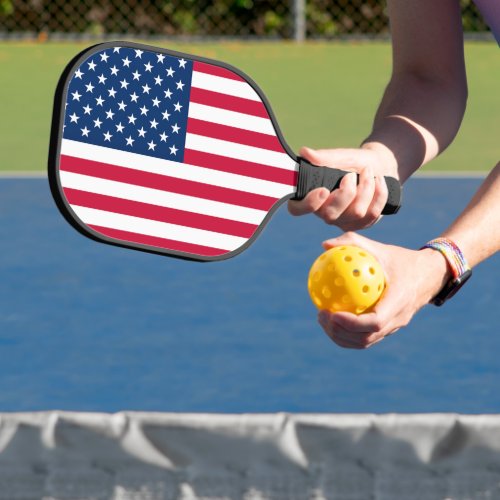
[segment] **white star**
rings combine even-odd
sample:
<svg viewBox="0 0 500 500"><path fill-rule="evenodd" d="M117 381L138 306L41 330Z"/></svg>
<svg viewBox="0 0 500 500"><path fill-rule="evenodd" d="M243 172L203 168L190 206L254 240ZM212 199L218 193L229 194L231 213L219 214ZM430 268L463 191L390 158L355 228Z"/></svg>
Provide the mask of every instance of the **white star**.
<svg viewBox="0 0 500 500"><path fill-rule="evenodd" d="M104 101L104 99L102 99L102 96L99 96L97 99L96 97L97 105L102 106Z"/></svg>
<svg viewBox="0 0 500 500"><path fill-rule="evenodd" d="M115 64L111 69L110 67L111 73L112 75L117 76L117 74L119 70L118 67L117 69Z"/></svg>
<svg viewBox="0 0 500 500"><path fill-rule="evenodd" d="M82 79L82 75L85 74L78 68L76 72L75 73L75 77L81 79Z"/></svg>
<svg viewBox="0 0 500 500"><path fill-rule="evenodd" d="M125 127L121 124L121 121L119 124L115 125L117 129L117 132L123 133L122 132Z"/></svg>
<svg viewBox="0 0 500 500"><path fill-rule="evenodd" d="M105 52L101 54L100 53L101 61L107 62L107 60L109 57Z"/></svg>
<svg viewBox="0 0 500 500"><path fill-rule="evenodd" d="M99 83L104 84L107 79L104 75L105 74L102 74L98 77Z"/></svg>
<svg viewBox="0 0 500 500"><path fill-rule="evenodd" d="M182 106L179 102L175 104L174 105L175 111L179 111L180 113Z"/></svg>
<svg viewBox="0 0 500 500"><path fill-rule="evenodd" d="M157 53L158 62L163 63L165 56L166 55L158 54Z"/></svg>
<svg viewBox="0 0 500 500"><path fill-rule="evenodd" d="M112 120L115 113L113 113L111 109L110 110L106 112L107 118Z"/></svg>
<svg viewBox="0 0 500 500"><path fill-rule="evenodd" d="M94 127L96 128L100 128L100 127L102 123L99 119L98 117L95 121L94 119Z"/></svg>
<svg viewBox="0 0 500 500"><path fill-rule="evenodd" d="M166 141L168 137L169 136L164 133L166 132L162 132L162 134L160 134L160 138L162 142L166 142Z"/></svg>
<svg viewBox="0 0 500 500"><path fill-rule="evenodd" d="M114 99L116 92L113 87L110 89L108 89L109 97L113 97Z"/></svg>
<svg viewBox="0 0 500 500"><path fill-rule="evenodd" d="M160 101L160 100L155 97L152 101L153 102L153 106L158 107L159 107Z"/></svg>
<svg viewBox="0 0 500 500"><path fill-rule="evenodd" d="M164 90L165 98L169 98L170 100L172 93L168 88L165 92Z"/></svg>
<svg viewBox="0 0 500 500"><path fill-rule="evenodd" d="M166 110L162 113L163 115L163 119L168 121L169 119L170 114L169 114L167 110Z"/></svg>
<svg viewBox="0 0 500 500"><path fill-rule="evenodd" d="M112 136L109 132L109 131L103 134L104 136L104 140L107 141L111 142L111 138Z"/></svg>
<svg viewBox="0 0 500 500"><path fill-rule="evenodd" d="M154 148L156 147L156 145L152 140L149 144L148 142L148 150L153 150L154 152Z"/></svg>
<svg viewBox="0 0 500 500"><path fill-rule="evenodd" d="M73 115L70 115L70 119L71 119L70 123L77 123L79 118L76 114L77 113L73 113Z"/></svg>
<svg viewBox="0 0 500 500"><path fill-rule="evenodd" d="M119 53L121 47L116 47L113 49L113 53Z"/></svg>
<svg viewBox="0 0 500 500"><path fill-rule="evenodd" d="M143 53L143 51L139 50L135 50L136 58L141 58L141 57Z"/></svg>
<svg viewBox="0 0 500 500"><path fill-rule="evenodd" d="M177 133L177 135L180 129L180 127L176 124L172 126L173 132L173 133Z"/></svg>
<svg viewBox="0 0 500 500"><path fill-rule="evenodd" d="M85 91L92 93L92 92L94 88L94 87L89 81L89 83L85 85L87 90Z"/></svg>
<svg viewBox="0 0 500 500"><path fill-rule="evenodd" d="M127 56L125 59L122 59L124 66L129 67L129 66L131 62L128 58Z"/></svg>
<svg viewBox="0 0 500 500"><path fill-rule="evenodd" d="M88 135L90 131L86 126L82 129L81 128L82 136L88 137Z"/></svg>
<svg viewBox="0 0 500 500"><path fill-rule="evenodd" d="M89 68L90 70L94 71L96 66L96 65L92 60L89 64L88 62Z"/></svg>
<svg viewBox="0 0 500 500"><path fill-rule="evenodd" d="M75 91L73 94L72 92L73 100L75 100L79 101L81 96L78 92L79 91Z"/></svg>
<svg viewBox="0 0 500 500"><path fill-rule="evenodd" d="M145 70L149 72L151 72L151 71L153 67L149 62L148 63L143 66L145 66Z"/></svg>
<svg viewBox="0 0 500 500"><path fill-rule="evenodd" d="M88 105L83 108L84 112L84 114L90 114L92 110L92 108Z"/></svg>
<svg viewBox="0 0 500 500"><path fill-rule="evenodd" d="M134 93L130 95L132 102L137 102L139 96L134 92Z"/></svg>
<svg viewBox="0 0 500 500"><path fill-rule="evenodd" d="M141 129L138 129L139 136L141 137L145 137L145 134L146 132L143 128L142 126Z"/></svg>
<svg viewBox="0 0 500 500"><path fill-rule="evenodd" d="M127 138L126 137L127 144L125 145L129 146L133 146L133 142L136 140L134 139L130 136Z"/></svg>
<svg viewBox="0 0 500 500"><path fill-rule="evenodd" d="M170 150L170 154L175 155L178 150L175 146L176 145L174 145L169 148Z"/></svg>
<svg viewBox="0 0 500 500"><path fill-rule="evenodd" d="M125 111L126 106L128 105L124 103L123 100L117 105L119 106L119 110L121 111Z"/></svg>
<svg viewBox="0 0 500 500"><path fill-rule="evenodd" d="M121 88L123 88L127 89L127 88L129 84L125 79L120 82L121 86Z"/></svg>
<svg viewBox="0 0 500 500"><path fill-rule="evenodd" d="M129 123L129 124L131 123L135 125L135 120L137 119L133 114L128 117Z"/></svg>
<svg viewBox="0 0 500 500"><path fill-rule="evenodd" d="M152 128L156 129L156 128L158 124L154 118L153 121L150 121L151 127Z"/></svg>
<svg viewBox="0 0 500 500"><path fill-rule="evenodd" d="M166 69L167 73L167 76L173 77L173 75L175 71L171 66L167 71Z"/></svg>
<svg viewBox="0 0 500 500"><path fill-rule="evenodd" d="M141 116L144 115L146 115L146 117L149 110L149 109L145 107L147 106L143 106L142 108L138 108L141 110Z"/></svg>
<svg viewBox="0 0 500 500"><path fill-rule="evenodd" d="M149 86L147 84L143 86L142 85L143 91L143 93L148 93L148 95L150 90L151 90Z"/></svg>
<svg viewBox="0 0 500 500"><path fill-rule="evenodd" d="M159 76L155 77L155 84L157 85L161 85L162 80L163 81L161 77L158 75Z"/></svg>
<svg viewBox="0 0 500 500"><path fill-rule="evenodd" d="M177 87L177 89L181 90L182 91L184 86L185 86L184 82L183 84L182 81L180 81L176 83Z"/></svg>
<svg viewBox="0 0 500 500"><path fill-rule="evenodd" d="M182 59L180 59L179 62L180 68L185 68L185 66L187 62L186 60Z"/></svg>
<svg viewBox="0 0 500 500"><path fill-rule="evenodd" d="M139 74L137 70L133 73L132 74L134 78L132 79L136 80L140 80L139 79L141 75L140 72Z"/></svg>

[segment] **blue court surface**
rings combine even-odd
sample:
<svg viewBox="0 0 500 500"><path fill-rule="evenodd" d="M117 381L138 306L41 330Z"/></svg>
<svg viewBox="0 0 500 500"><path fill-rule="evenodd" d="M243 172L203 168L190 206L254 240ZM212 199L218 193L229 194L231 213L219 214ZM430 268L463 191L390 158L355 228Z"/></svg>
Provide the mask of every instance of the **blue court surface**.
<svg viewBox="0 0 500 500"><path fill-rule="evenodd" d="M455 299L441 308L425 307L408 327L368 351L343 350L331 342L316 323L316 311L306 292L308 267L322 250L319 242L340 232L314 217L291 218L284 205L249 250L232 259L217 263L189 262L103 245L84 238L65 222L53 203L46 179L6 179L0 179L0 411L26 411L51 409L112 412L123 410L203 412L447 412L478 413L500 412L500 317L498 301L500 294L500 259L498 255L477 267L470 282ZM478 179L421 179L410 180L405 187L403 208L397 216L388 217L364 234L379 240L415 248L439 234L460 211L482 180Z"/></svg>

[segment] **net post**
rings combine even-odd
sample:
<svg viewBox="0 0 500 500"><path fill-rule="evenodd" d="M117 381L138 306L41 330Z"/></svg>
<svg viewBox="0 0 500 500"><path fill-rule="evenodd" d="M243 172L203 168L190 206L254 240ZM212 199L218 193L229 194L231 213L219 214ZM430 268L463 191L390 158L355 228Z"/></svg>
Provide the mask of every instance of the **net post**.
<svg viewBox="0 0 500 500"><path fill-rule="evenodd" d="M306 0L292 0L293 31L293 38L295 42L299 43L303 42L306 38Z"/></svg>

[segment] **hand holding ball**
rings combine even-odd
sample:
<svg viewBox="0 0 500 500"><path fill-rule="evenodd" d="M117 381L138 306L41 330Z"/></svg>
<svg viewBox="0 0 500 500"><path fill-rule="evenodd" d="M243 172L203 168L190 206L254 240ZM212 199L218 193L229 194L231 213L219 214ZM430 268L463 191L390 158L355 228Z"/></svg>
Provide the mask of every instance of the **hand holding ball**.
<svg viewBox="0 0 500 500"><path fill-rule="evenodd" d="M331 248L318 257L313 264L309 273L308 284L309 293L314 304L320 309L325 309L334 312L346 311L357 314L368 312L378 301L385 287L385 280L383 270L380 264L370 253L363 249L355 246L340 246Z"/></svg>

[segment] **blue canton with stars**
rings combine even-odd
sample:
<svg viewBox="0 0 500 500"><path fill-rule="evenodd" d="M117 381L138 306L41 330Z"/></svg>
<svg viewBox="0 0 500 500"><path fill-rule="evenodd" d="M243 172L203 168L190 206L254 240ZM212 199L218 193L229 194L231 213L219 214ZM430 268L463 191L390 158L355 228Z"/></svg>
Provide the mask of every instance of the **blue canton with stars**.
<svg viewBox="0 0 500 500"><path fill-rule="evenodd" d="M79 66L70 82L67 94L63 138L179 162L183 162L193 62L164 54L123 47L114 47L95 53Z"/></svg>

